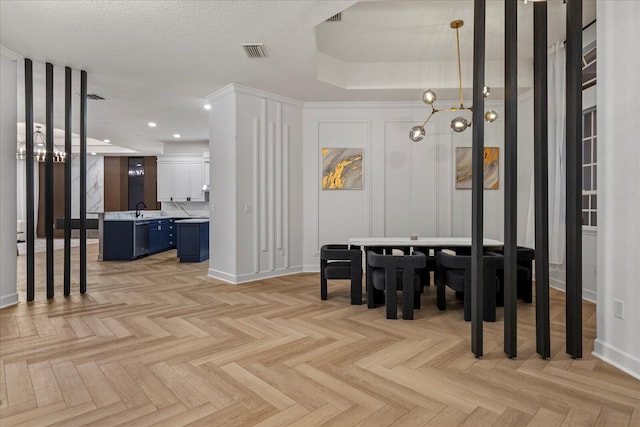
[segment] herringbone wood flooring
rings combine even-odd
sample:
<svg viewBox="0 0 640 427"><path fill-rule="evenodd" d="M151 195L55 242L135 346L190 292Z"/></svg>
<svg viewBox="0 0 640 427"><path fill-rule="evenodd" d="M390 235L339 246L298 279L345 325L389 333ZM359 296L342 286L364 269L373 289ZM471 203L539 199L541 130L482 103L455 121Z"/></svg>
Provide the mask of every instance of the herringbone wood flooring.
<svg viewBox="0 0 640 427"><path fill-rule="evenodd" d="M206 277L208 263L178 264L174 250L133 262L89 262L89 293L80 297L75 282L73 297L62 297L61 270L57 271L56 298L47 302L44 293L44 254L38 254L37 301L0 310L0 425L166 425L271 425L399 426L572 425L640 426L640 382L591 356L596 325L594 304L584 303L584 359L572 360L564 353L564 297L560 292L551 291L552 359L544 361L535 354L534 306L519 304L519 357L511 361L502 353L502 308L495 324L485 323L485 358L477 361L470 352L470 325L462 320L462 306L448 293L448 312L436 310L434 288L427 288L414 321L386 320L383 307L349 306L348 282L329 281L329 301L319 300L319 274L301 274L240 285L229 285ZM89 260L95 259L96 245L89 245ZM25 300L23 279L20 275L21 302ZM62 261L62 251L55 252L58 266ZM19 272L24 270L24 257L19 257Z"/></svg>

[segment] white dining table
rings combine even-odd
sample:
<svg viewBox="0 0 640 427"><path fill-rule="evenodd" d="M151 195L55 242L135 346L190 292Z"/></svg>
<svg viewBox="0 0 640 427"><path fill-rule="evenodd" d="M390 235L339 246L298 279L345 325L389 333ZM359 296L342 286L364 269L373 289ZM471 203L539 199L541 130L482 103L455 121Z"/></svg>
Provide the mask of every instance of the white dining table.
<svg viewBox="0 0 640 427"><path fill-rule="evenodd" d="M365 259L367 248L384 247L403 247L424 248L436 250L463 248L470 248L472 245L471 237L419 237L414 240L409 237L353 237L349 239L350 245L363 247L365 251ZM379 304L384 303L384 292L373 288L371 277L371 268L365 260L366 270L366 280L367 302L369 308L372 308ZM485 238L483 241L483 247L490 249L498 249L504 246L503 241Z"/></svg>
<svg viewBox="0 0 640 427"><path fill-rule="evenodd" d="M354 246L374 247L387 246L404 246L436 248L472 247L471 237L419 237L414 240L408 237L353 237L349 239L349 243ZM492 248L501 248L504 244L502 241L485 238L482 246Z"/></svg>

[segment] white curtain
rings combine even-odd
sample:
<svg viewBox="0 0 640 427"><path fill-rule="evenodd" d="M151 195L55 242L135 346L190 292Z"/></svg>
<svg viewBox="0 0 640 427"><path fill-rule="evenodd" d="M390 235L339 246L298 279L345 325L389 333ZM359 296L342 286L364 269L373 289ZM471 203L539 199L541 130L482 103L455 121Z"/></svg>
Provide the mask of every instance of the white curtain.
<svg viewBox="0 0 640 427"><path fill-rule="evenodd" d="M17 218L18 222L23 221L23 225L26 223L26 160L17 160L17 202L16 206L17 212ZM34 160L34 223L37 224L38 218L39 182L39 173L38 162ZM26 225L24 225L24 231L26 232Z"/></svg>
<svg viewBox="0 0 640 427"><path fill-rule="evenodd" d="M566 185L565 160L566 146L565 139L566 133L566 117L565 66L566 56L564 43L558 42L549 48L548 61L548 179L549 203L549 263L560 265L564 263L565 247L565 193ZM525 241L531 248L535 246L534 180L532 175L531 181L529 207Z"/></svg>

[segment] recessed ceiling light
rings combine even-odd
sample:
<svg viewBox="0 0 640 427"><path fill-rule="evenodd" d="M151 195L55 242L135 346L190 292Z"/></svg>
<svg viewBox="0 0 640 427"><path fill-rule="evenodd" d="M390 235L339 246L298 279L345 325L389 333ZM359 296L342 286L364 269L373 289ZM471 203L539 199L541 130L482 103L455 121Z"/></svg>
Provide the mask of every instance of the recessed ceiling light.
<svg viewBox="0 0 640 427"><path fill-rule="evenodd" d="M94 156L98 153L95 152L91 152L91 155Z"/></svg>
<svg viewBox="0 0 640 427"><path fill-rule="evenodd" d="M180 138L181 136L181 135L177 133L172 136L175 138Z"/></svg>
<svg viewBox="0 0 640 427"><path fill-rule="evenodd" d="M149 122L148 125L150 127L155 127L157 126L155 122Z"/></svg>
<svg viewBox="0 0 640 427"><path fill-rule="evenodd" d="M211 105L209 104L205 104L204 107L205 110L211 110Z"/></svg>
<svg viewBox="0 0 640 427"><path fill-rule="evenodd" d="M104 139L103 141L106 143L110 143L111 142L110 139Z"/></svg>

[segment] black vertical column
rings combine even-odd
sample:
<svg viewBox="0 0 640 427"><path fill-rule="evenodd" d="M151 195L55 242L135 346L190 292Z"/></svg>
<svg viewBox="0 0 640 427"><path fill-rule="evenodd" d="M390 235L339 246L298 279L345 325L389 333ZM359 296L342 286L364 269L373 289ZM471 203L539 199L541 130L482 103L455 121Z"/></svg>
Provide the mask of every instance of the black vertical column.
<svg viewBox="0 0 640 427"><path fill-rule="evenodd" d="M25 160L26 172L26 231L27 263L26 279L27 301L33 301L35 297L35 256L34 245L35 235L34 212L35 208L34 203L35 188L34 177L34 153L33 130L34 126L33 111L33 80L32 61L29 59L25 59L25 132L26 156Z"/></svg>
<svg viewBox="0 0 640 427"><path fill-rule="evenodd" d="M87 142L86 140L87 136L86 132L87 124L87 73L83 70L81 73L81 93L80 116L80 175L79 179L80 183L80 196L79 200L80 208L80 293L85 294L87 285L86 252L86 184L87 173L86 172L86 157L87 151L86 146Z"/></svg>
<svg viewBox="0 0 640 427"><path fill-rule="evenodd" d="M534 7L534 149L535 247L536 297L536 351L543 358L550 357L549 287L548 198L548 131L547 37L547 2L535 2Z"/></svg>
<svg viewBox="0 0 640 427"><path fill-rule="evenodd" d="M484 298L483 267L483 174L484 152L484 98L482 93L484 84L485 66L485 38L486 0L474 0L474 39L473 62L473 104L474 112L472 122L472 227L471 274L472 280L471 289L472 351L476 357L483 357L483 302Z"/></svg>
<svg viewBox="0 0 640 427"><path fill-rule="evenodd" d="M581 203L582 188L581 184L582 164L582 18L582 0L568 0L566 14L566 36L567 40L566 49L566 153L567 157L566 198L566 353L575 358L582 358L582 236Z"/></svg>
<svg viewBox="0 0 640 427"><path fill-rule="evenodd" d="M50 63L46 63L46 143L45 166L45 193L44 216L46 243L46 276L47 298L53 298L54 294L54 249L53 244L54 194L53 175L54 177L53 162L53 135L54 131L53 126L53 65Z"/></svg>
<svg viewBox="0 0 640 427"><path fill-rule="evenodd" d="M517 218L517 77L517 11L518 3L514 1L505 1L505 181L504 204L504 234L505 238L504 255L504 351L507 356L512 358L517 356Z"/></svg>
<svg viewBox="0 0 640 427"><path fill-rule="evenodd" d="M71 153L72 131L72 110L71 106L72 102L72 71L70 67L65 67L65 153L64 176L64 202L65 206L64 223L64 296L70 295L71 289L71 194Z"/></svg>

